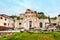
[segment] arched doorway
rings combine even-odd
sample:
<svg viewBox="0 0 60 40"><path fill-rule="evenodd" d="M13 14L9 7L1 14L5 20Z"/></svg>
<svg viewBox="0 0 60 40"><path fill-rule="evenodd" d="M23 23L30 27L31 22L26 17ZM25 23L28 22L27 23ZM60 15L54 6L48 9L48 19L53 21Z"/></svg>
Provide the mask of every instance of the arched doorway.
<svg viewBox="0 0 60 40"><path fill-rule="evenodd" d="M42 22L39 23L40 27L41 29L43 24L42 23Z"/></svg>
<svg viewBox="0 0 60 40"><path fill-rule="evenodd" d="M29 21L29 28L33 27L32 26L32 21Z"/></svg>

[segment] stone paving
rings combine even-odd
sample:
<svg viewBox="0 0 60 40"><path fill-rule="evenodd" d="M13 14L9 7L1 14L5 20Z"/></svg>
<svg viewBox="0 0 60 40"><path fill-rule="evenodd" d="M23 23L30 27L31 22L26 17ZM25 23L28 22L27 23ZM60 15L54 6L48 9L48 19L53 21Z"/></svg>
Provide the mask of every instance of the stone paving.
<svg viewBox="0 0 60 40"><path fill-rule="evenodd" d="M11 34L18 32L21 32L18 30L13 30L9 31L0 31L0 37L1 37Z"/></svg>

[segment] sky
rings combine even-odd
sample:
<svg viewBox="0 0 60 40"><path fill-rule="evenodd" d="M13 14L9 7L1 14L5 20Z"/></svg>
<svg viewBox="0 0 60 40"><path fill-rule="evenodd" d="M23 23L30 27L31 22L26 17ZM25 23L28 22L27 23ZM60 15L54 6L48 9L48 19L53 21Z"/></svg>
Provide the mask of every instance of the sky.
<svg viewBox="0 0 60 40"><path fill-rule="evenodd" d="M45 15L53 17L58 15L59 13L60 15L60 0L0 0L0 14L13 15L17 15L22 14L27 10L25 9L30 9L34 11L40 12L44 12L45 14Z"/></svg>

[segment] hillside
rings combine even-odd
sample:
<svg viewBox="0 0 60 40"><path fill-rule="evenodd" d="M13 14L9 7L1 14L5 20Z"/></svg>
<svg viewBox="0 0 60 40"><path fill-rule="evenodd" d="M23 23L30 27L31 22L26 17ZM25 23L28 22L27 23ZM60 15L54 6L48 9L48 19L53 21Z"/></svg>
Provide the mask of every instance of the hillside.
<svg viewBox="0 0 60 40"><path fill-rule="evenodd" d="M0 39L1 40L60 40L60 32L50 32L46 34L44 33L29 33L25 32L23 33L19 33L11 34L7 36L5 36L1 38Z"/></svg>

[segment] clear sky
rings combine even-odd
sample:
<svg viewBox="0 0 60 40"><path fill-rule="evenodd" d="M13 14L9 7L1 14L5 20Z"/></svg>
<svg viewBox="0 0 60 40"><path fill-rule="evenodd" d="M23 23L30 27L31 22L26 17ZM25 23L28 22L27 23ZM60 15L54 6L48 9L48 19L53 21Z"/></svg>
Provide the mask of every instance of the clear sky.
<svg viewBox="0 0 60 40"><path fill-rule="evenodd" d="M32 10L35 10L41 12L41 11L45 13L45 14L53 17L54 16L58 16L56 15L60 14L60 0L0 0L0 14L15 15L18 15L25 12L26 9L28 8Z"/></svg>

